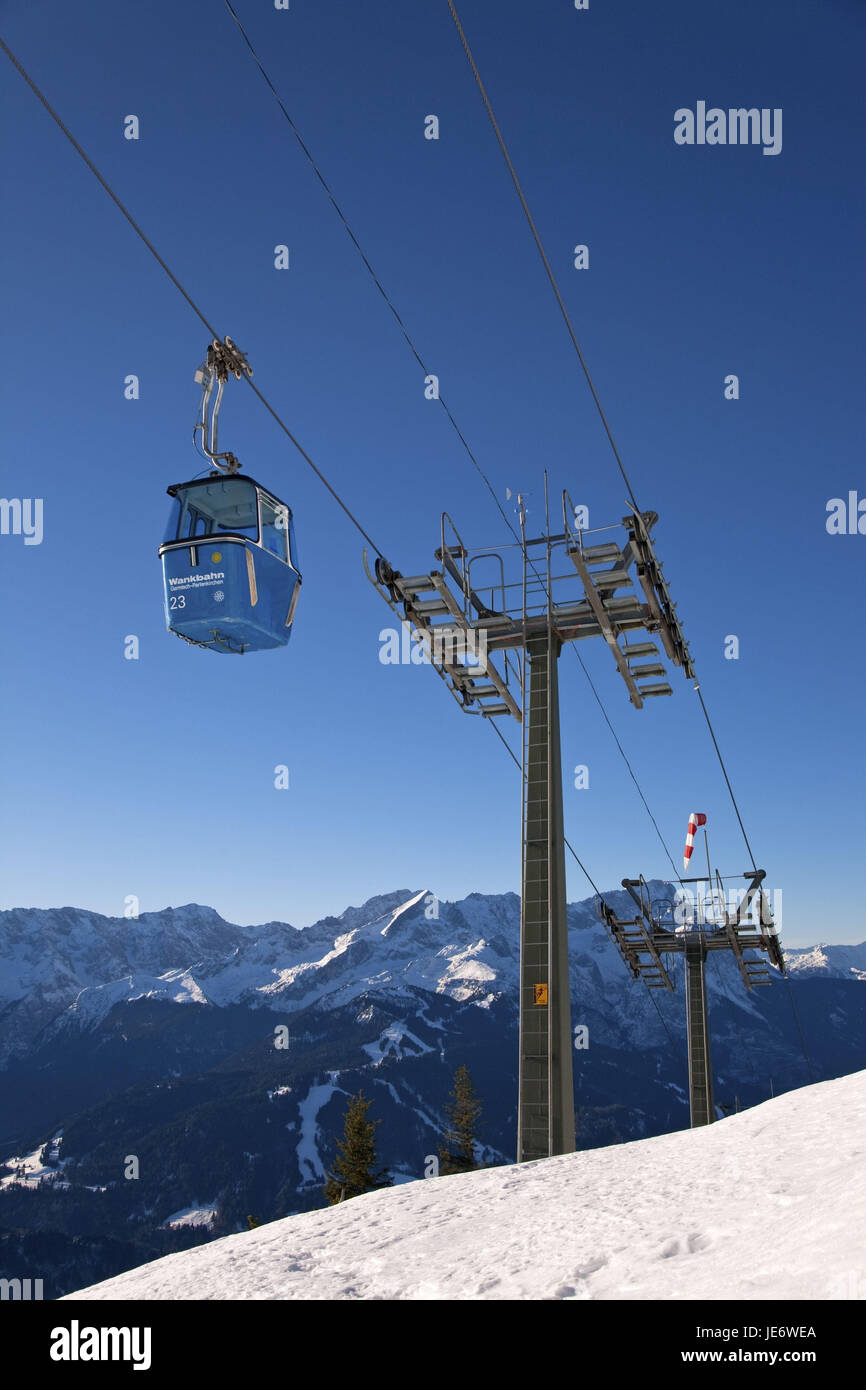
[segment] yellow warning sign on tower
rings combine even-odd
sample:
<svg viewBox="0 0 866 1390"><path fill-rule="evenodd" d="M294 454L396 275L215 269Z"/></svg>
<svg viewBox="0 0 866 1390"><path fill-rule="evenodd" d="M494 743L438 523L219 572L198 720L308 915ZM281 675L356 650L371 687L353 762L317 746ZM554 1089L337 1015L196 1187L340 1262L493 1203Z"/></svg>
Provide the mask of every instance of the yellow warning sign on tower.
<svg viewBox="0 0 866 1390"><path fill-rule="evenodd" d="M534 1004L537 1006L548 1006L548 983L542 983L534 985Z"/></svg>

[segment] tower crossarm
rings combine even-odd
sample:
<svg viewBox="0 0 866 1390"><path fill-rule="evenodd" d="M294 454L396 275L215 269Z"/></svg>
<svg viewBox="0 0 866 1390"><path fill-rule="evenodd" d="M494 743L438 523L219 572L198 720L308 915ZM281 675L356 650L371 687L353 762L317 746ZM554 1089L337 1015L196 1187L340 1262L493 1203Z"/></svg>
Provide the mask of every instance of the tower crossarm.
<svg viewBox="0 0 866 1390"><path fill-rule="evenodd" d="M665 988L672 992L674 987L664 963L658 944L657 935L647 923L643 913L632 919L621 919L600 897L597 901L597 911L634 979L643 979L649 988Z"/></svg>
<svg viewBox="0 0 866 1390"><path fill-rule="evenodd" d="M758 950L765 952L771 962L783 974L787 973L784 956L776 927L763 886L766 875L765 871L753 869L742 875L749 884L735 911L726 913L725 926L743 944L745 940L743 933L750 933L753 939L749 939L749 945ZM754 981L754 971L750 977ZM756 962L745 962L752 965Z"/></svg>
<svg viewBox="0 0 866 1390"><path fill-rule="evenodd" d="M490 718L506 715L522 720L521 706L509 684L507 662L505 675L491 658L486 632L468 620L441 571L405 577L381 560L377 560L374 574L370 572L365 551L364 567L368 579L399 621L399 632L408 627L411 633L407 654L409 661L432 665L464 711Z"/></svg>
<svg viewBox="0 0 866 1390"><path fill-rule="evenodd" d="M507 655L500 666L488 659L495 653L524 652L528 643L551 628L560 644L602 636L610 649L633 706L641 709L648 698L672 694L662 656L693 674L687 648L649 534L658 514L636 512L622 520L628 539L622 544L608 538L619 526L601 528L606 537L596 545L585 543L596 534L574 528L570 498L563 492L564 531L521 541L523 572L520 579L514 574L514 547L467 548L448 513L442 513L440 544L435 554L441 568L405 576L379 556L372 575L365 559L367 576L390 607L415 629L411 640L426 645L447 639L450 627L463 647L471 651L483 644L489 679L479 683L480 663L431 659L464 710L491 718L503 714L523 718L513 663ZM568 572L557 574L550 566L555 551L569 558ZM495 583L479 583L478 574L492 564L496 569ZM530 560L528 552L540 544L546 548L546 560ZM664 651L651 638L659 635Z"/></svg>
<svg viewBox="0 0 866 1390"><path fill-rule="evenodd" d="M586 532L573 527L571 519L575 511L567 492L563 492L563 512L566 552L578 575L599 632L605 639L635 707L640 709L647 697L673 694L671 687L664 679L666 669L658 660L660 654L654 642L621 644L621 638L629 631L642 626L648 635L658 633L668 657L676 664L683 665L687 652L671 600L650 540L650 530L658 518L655 512L637 513L622 520L629 539L623 547L612 540L591 546L585 543ZM622 622L626 615L633 616L636 610L640 615L639 622ZM656 659L635 667L634 662L648 657ZM639 585L645 603L641 603L634 581ZM617 590L631 589L630 594L617 594ZM649 684L638 684L639 680L650 680Z"/></svg>
<svg viewBox="0 0 866 1390"><path fill-rule="evenodd" d="M682 667L686 676L694 681L695 673L690 654L662 569L662 565L656 557L650 533L658 518L655 512L642 513L633 509L630 515L622 520L629 533L629 545L633 548L637 563L637 575L667 654L676 665Z"/></svg>
<svg viewBox="0 0 866 1390"><path fill-rule="evenodd" d="M642 696L626 658L619 646L618 635L614 628L611 617L606 608L600 590L603 578L603 572L594 579L591 575L585 560L579 549L573 546L568 552L581 578L590 605L598 623L601 633L608 645L618 668L626 684L631 702L638 709L643 707Z"/></svg>

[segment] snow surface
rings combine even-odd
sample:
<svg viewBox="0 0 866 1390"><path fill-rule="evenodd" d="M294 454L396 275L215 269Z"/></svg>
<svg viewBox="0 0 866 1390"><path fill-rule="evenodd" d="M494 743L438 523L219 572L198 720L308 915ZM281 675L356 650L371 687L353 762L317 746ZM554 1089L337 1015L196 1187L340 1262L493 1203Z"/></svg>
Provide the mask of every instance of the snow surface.
<svg viewBox="0 0 866 1390"><path fill-rule="evenodd" d="M525 1164L408 1183L319 1211L299 1215L164 1258L66 1297L75 1299L400 1299L445 1300L516 1299L811 1299L866 1298L866 1071L786 1094L712 1126Z"/></svg>
<svg viewBox="0 0 866 1390"><path fill-rule="evenodd" d="M410 1056L420 1056L433 1051L430 1047L409 1030L406 1019L402 1019L391 1024L383 1031L375 1042L363 1045L363 1050L371 1059L374 1066L379 1066L385 1058L390 1057L402 1061L405 1051Z"/></svg>
<svg viewBox="0 0 866 1390"><path fill-rule="evenodd" d="M268 1100L272 1101L274 1097L292 1093L292 1087L288 1085L284 1085L272 1090L267 1091Z"/></svg>
<svg viewBox="0 0 866 1390"><path fill-rule="evenodd" d="M209 1226L217 1216L218 1208L213 1202L205 1204L196 1204L180 1210L169 1216L162 1224L163 1228L170 1229L179 1229L185 1227L200 1227Z"/></svg>
<svg viewBox="0 0 866 1390"><path fill-rule="evenodd" d="M336 1084L338 1073L332 1071L329 1075L329 1081L321 1084L313 1083L299 1107L301 1132L296 1151L297 1160L302 1184L322 1184L326 1177L326 1173L319 1154L319 1129L317 1121L319 1112L329 1103L335 1092L348 1094Z"/></svg>
<svg viewBox="0 0 866 1390"><path fill-rule="evenodd" d="M3 1161L6 1166L13 1169L12 1174L0 1179L0 1189L18 1187L38 1187L41 1181L51 1182L55 1187L62 1188L70 1185L63 1181L62 1172L65 1163L59 1158L62 1130L58 1130L46 1145L39 1145L31 1154L12 1156ZM47 1151L48 1163L42 1161L43 1148ZM19 1178L16 1171L18 1167L24 1168L23 1176Z"/></svg>

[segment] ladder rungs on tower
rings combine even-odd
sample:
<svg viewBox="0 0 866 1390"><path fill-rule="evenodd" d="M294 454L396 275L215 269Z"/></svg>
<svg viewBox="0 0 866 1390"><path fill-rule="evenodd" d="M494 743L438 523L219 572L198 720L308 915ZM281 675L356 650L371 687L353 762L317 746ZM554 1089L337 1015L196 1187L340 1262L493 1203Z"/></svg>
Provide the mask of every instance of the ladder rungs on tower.
<svg viewBox="0 0 866 1390"><path fill-rule="evenodd" d="M650 664L639 666L634 666L630 667L632 676L636 678L662 677L666 676L667 672L664 666L657 664Z"/></svg>
<svg viewBox="0 0 866 1390"><path fill-rule="evenodd" d="M622 557L622 549L615 543L607 543L594 546L583 547L582 553L586 565L593 565L613 561L620 561Z"/></svg>
<svg viewBox="0 0 866 1390"><path fill-rule="evenodd" d="M672 695L672 689L670 685L666 683L658 683L653 685L638 687L641 697L648 697Z"/></svg>
<svg viewBox="0 0 866 1390"><path fill-rule="evenodd" d="M621 649L624 655L630 660L640 656L659 655L658 648L656 644L652 642L640 642L636 643L624 643Z"/></svg>
<svg viewBox="0 0 866 1390"><path fill-rule="evenodd" d="M618 568L612 568L601 571L597 571L591 576L595 583L596 587L599 591L624 585L631 584L632 580L626 570Z"/></svg>

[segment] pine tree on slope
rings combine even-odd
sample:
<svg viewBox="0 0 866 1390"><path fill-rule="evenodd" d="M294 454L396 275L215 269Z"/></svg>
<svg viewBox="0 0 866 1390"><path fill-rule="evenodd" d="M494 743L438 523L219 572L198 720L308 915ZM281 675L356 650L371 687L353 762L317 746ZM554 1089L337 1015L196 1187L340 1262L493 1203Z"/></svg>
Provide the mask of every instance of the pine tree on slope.
<svg viewBox="0 0 866 1390"><path fill-rule="evenodd" d="M445 1108L447 1126L444 1136L444 1141L439 1151L440 1173L446 1175L471 1171L479 1166L476 1160L477 1132L482 1110L481 1101L474 1089L469 1070L462 1064L455 1073L450 1102Z"/></svg>
<svg viewBox="0 0 866 1390"><path fill-rule="evenodd" d="M338 1155L323 1190L328 1205L333 1205L366 1192L391 1185L392 1180L385 1169L376 1169L375 1128L379 1122L367 1119L367 1111L372 1103L360 1092L350 1098L344 1119L344 1135L337 1145Z"/></svg>

